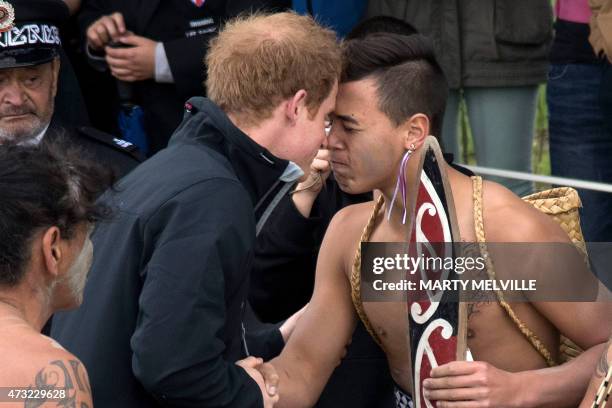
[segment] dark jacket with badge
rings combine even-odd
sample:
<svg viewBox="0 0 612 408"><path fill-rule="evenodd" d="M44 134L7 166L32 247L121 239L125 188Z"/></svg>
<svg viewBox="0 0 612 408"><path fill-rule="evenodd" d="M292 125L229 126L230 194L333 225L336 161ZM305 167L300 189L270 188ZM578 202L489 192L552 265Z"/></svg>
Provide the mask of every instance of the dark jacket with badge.
<svg viewBox="0 0 612 408"><path fill-rule="evenodd" d="M183 103L190 97L205 94L203 82L205 78L204 58L209 40L216 34L221 22L246 10L264 8L284 8L289 6L288 0L206 0L201 7L197 7L192 0L91 0L84 2L78 21L83 34L94 21L105 15L120 11L124 15L127 29L137 34L163 43L174 83L157 83L153 80L142 81L134 84L134 102L143 107L145 128L149 137L149 146L152 154L165 147L170 136L181 120Z"/></svg>
<svg viewBox="0 0 612 408"><path fill-rule="evenodd" d="M288 161L277 159L236 128L219 108L206 98L192 98L193 106L171 139L169 147L142 164L119 183L116 192L108 192L104 199L118 208L115 218L99 225L93 236L95 255L85 291L83 305L75 311L56 314L51 335L80 359L88 369L95 407L129 408L163 406L182 407L256 407L262 405L262 396L256 383L233 362L243 357L243 332L242 319L248 289L255 237L254 207L258 207L284 185L279 179L288 165ZM266 359L279 352L282 342L279 331L269 331L265 341L269 347Z"/></svg>
<svg viewBox="0 0 612 408"><path fill-rule="evenodd" d="M546 81L548 63L547 56L552 37L552 9L550 0L370 0L367 16L387 15L402 19L412 24L422 33L432 38L437 56L452 89L464 87L498 87L534 85Z"/></svg>
<svg viewBox="0 0 612 408"><path fill-rule="evenodd" d="M64 127L52 122L44 137L44 141L52 143L58 139L71 145L81 148L93 160L102 164L113 171L114 175L118 178L124 177L142 162L144 158L137 148L137 147L130 143L101 131L90 127Z"/></svg>

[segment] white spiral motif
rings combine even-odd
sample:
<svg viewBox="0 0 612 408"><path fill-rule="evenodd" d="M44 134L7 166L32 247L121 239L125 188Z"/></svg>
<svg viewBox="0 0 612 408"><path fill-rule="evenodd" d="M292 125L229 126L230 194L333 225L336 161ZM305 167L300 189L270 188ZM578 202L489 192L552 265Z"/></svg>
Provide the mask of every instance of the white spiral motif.
<svg viewBox="0 0 612 408"><path fill-rule="evenodd" d="M424 354L427 354L431 367L434 368L438 366L438 364L433 351L429 342L429 339L434 330L440 327L442 328L441 335L445 340L449 340L452 336L453 332L453 326L447 321L441 318L433 321L427 326L420 339L418 344L416 353L415 376L415 407L420 408L421 406L421 366ZM434 408L430 401L425 398L424 400L425 404L428 408Z"/></svg>
<svg viewBox="0 0 612 408"><path fill-rule="evenodd" d="M424 245L431 256L438 257L430 242L422 228L425 211L430 216L438 216L442 229L444 242L452 243L452 238L448 222L448 219L443 206L432 183L424 172L421 173L421 181L433 203L429 202L423 203L417 212L415 223L416 241L416 256L419 257L423 252ZM440 291L434 294L427 288L428 299L432 302L424 313L421 305L415 302L411 306L410 311L412 319L419 324L425 324L434 314L439 306L439 302L444 292ZM419 265L421 278L424 282L428 280L425 270ZM447 279L451 271L443 268L441 280Z"/></svg>

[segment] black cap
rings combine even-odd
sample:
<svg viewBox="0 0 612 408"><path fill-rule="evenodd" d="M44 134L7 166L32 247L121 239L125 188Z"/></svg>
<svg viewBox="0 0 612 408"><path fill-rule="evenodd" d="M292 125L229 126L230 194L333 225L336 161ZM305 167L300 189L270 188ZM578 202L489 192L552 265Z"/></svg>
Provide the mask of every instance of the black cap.
<svg viewBox="0 0 612 408"><path fill-rule="evenodd" d="M63 0L0 0L0 69L38 65L51 61L56 57L61 46L59 27L69 16L68 8Z"/></svg>

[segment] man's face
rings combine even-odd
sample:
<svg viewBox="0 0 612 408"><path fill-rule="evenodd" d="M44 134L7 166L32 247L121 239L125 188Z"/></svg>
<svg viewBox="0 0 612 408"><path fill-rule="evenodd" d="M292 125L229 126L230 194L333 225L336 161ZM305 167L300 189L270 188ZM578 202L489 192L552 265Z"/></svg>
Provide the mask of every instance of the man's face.
<svg viewBox="0 0 612 408"><path fill-rule="evenodd" d="M332 159L331 164L334 176L342 190L352 194L367 192L377 189L384 189L394 185L397 172L404 148L400 131L378 107L378 98L375 80L368 78L362 80L340 84L335 110L332 115L333 123L328 143Z"/></svg>
<svg viewBox="0 0 612 408"><path fill-rule="evenodd" d="M37 136L50 122L54 107L54 98L56 93L59 64L58 59L48 63L30 67L10 68L0 70L0 143L7 142L25 143L31 140Z"/></svg>
<svg viewBox="0 0 612 408"><path fill-rule="evenodd" d="M333 110L335 105L338 88L336 83L327 98L323 101L314 117L304 108L297 121L296 128L296 132L287 136L284 148L285 152L278 152L278 156L292 161L299 165L306 174L308 174L310 166L316 155L318 150L324 142L326 137L326 122Z"/></svg>

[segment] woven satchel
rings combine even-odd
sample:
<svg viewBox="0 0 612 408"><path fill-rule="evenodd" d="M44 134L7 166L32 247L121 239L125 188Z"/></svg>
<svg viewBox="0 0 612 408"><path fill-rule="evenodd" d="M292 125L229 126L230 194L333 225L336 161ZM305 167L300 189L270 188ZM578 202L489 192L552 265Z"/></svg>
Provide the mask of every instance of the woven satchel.
<svg viewBox="0 0 612 408"><path fill-rule="evenodd" d="M559 187L532 194L522 198L529 203L542 212L552 217L568 235L576 247L585 257L585 261L587 261L587 253L586 246L580 225L579 209L582 205L578 194L575 189L568 187ZM560 354L561 362L566 362L581 354L583 350L570 340L561 335L560 348Z"/></svg>

